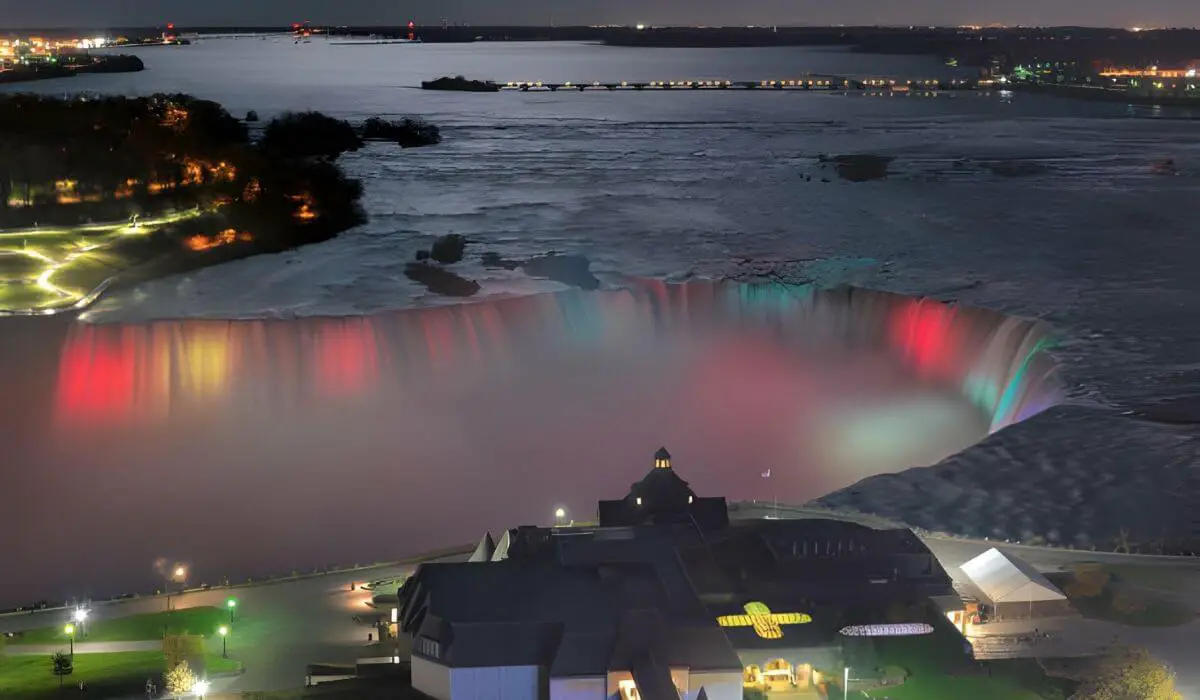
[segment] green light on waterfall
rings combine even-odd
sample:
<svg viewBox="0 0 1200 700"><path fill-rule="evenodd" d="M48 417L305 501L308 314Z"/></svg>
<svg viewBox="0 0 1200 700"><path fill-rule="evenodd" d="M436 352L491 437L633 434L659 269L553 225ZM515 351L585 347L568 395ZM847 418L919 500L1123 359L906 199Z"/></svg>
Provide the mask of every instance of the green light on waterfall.
<svg viewBox="0 0 1200 700"><path fill-rule="evenodd" d="M992 419L992 430L995 429L997 420L1006 415L1011 411L1016 399L1018 389L1024 380L1031 362L1035 355L1052 345L1052 341L1046 337L1039 340L1026 356L1017 371L1010 380L1003 394Z"/></svg>

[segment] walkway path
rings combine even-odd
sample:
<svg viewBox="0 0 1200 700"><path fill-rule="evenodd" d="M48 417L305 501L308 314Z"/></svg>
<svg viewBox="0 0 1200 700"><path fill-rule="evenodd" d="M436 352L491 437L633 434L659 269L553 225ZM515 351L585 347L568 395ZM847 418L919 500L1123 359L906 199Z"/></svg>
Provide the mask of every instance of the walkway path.
<svg viewBox="0 0 1200 700"><path fill-rule="evenodd" d="M162 642L158 640L148 641L116 642L75 642L74 647L74 654L126 652L145 651L158 651L162 649ZM60 644L16 645L7 645L4 651L6 655L12 656L33 655L51 655L59 651L67 651L71 648L68 642Z"/></svg>

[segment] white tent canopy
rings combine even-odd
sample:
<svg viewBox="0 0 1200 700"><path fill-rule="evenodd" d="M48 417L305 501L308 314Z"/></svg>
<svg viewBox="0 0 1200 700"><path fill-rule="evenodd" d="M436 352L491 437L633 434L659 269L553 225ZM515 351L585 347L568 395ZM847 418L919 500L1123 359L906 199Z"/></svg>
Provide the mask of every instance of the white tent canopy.
<svg viewBox="0 0 1200 700"><path fill-rule="evenodd" d="M994 604L1022 602L1026 603L1056 601L1066 601L1066 596L1039 572L1026 562L993 548L961 565L960 569L980 590L989 601Z"/></svg>

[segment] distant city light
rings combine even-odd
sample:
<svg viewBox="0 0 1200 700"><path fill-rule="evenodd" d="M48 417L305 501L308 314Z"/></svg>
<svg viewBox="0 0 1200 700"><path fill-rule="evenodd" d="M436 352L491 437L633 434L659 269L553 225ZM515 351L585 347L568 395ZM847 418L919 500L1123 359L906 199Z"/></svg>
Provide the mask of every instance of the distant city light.
<svg viewBox="0 0 1200 700"><path fill-rule="evenodd" d="M646 25L642 23L638 23L635 28L640 31L644 30L646 27Z"/></svg>

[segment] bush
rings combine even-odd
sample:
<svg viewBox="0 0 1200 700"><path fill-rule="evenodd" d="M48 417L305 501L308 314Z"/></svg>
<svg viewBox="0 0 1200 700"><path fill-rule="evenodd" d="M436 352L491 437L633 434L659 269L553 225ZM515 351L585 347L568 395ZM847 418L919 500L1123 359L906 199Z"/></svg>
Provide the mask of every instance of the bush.
<svg viewBox="0 0 1200 700"><path fill-rule="evenodd" d="M292 158L307 158L312 157L333 159L348 151L355 151L363 145L363 141L349 123L314 111L297 113L286 113L272 120L265 129L260 145L265 152L275 157Z"/></svg>
<svg viewBox="0 0 1200 700"><path fill-rule="evenodd" d="M398 121L391 121L385 120L380 117L371 117L364 122L362 137L366 139L377 139L394 141L404 148L439 144L441 140L440 131L438 127L421 119L408 117Z"/></svg>

